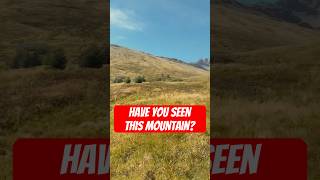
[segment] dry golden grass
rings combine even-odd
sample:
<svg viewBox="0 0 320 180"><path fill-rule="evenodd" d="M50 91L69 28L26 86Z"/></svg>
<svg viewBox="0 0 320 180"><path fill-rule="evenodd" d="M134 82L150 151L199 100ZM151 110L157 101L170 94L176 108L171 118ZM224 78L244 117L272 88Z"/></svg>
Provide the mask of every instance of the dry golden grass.
<svg viewBox="0 0 320 180"><path fill-rule="evenodd" d="M112 46L111 53L111 78L117 75L133 76L140 75L145 75L148 82L140 84L132 83L128 84L122 83L111 83L111 125L111 179L209 179L209 126L209 121L210 117L209 108L209 72L187 65L150 56L143 53ZM176 133L172 134L131 134L115 133L113 130L113 113L112 109L115 104L199 104L207 106L207 133L183 134ZM155 81L157 75L163 73L168 74L172 77L182 79L177 82L169 81Z"/></svg>
<svg viewBox="0 0 320 180"><path fill-rule="evenodd" d="M189 81L195 79L202 79L198 77L206 76L208 72L204 70L185 64L171 61L144 53L133 50L128 49L123 47L111 46L110 51L111 65L111 77L112 81L116 76L128 76L132 79L138 75L144 75L148 81L153 81L162 76L163 75L167 76L168 74L174 81Z"/></svg>
<svg viewBox="0 0 320 180"><path fill-rule="evenodd" d="M107 90L105 87L105 69L83 69L63 71L46 69L39 67L39 68L15 70L11 70L0 72L0 149L0 179L12 179L12 147L15 141L19 138L53 138L57 137L62 138L105 138L109 132L108 124L106 121L106 110Z"/></svg>
<svg viewBox="0 0 320 180"><path fill-rule="evenodd" d="M106 37L108 32L107 9L108 5L104 1L86 0L1 0L0 5L0 25L1 29L0 38L0 149L0 179L12 179L12 146L16 139L27 137L38 138L45 137L49 138L60 137L106 137L109 131L106 121L106 102L108 91L105 87L106 69L78 69L76 64L82 51L89 44L103 44L108 41L100 37ZM68 60L68 70L58 71L41 67L28 69L12 70L7 68L15 56L16 47L25 44L34 44L38 43L64 49Z"/></svg>
<svg viewBox="0 0 320 180"><path fill-rule="evenodd" d="M308 145L308 157L309 179L316 180L320 179L320 158L319 154L320 150L319 136L320 122L320 95L319 36L319 31L301 27L295 24L278 21L258 12L254 12L237 7L221 5L215 5L215 45L214 49L216 62L225 62L223 58L228 60L226 64L221 63L215 64L212 68L214 82L211 87L214 92L212 105L214 109L211 125L211 132L212 138L222 137L241 138L302 138Z"/></svg>
<svg viewBox="0 0 320 180"><path fill-rule="evenodd" d="M115 133L113 130L113 116L111 119L111 166L112 164L111 173L112 179L123 179L127 178L132 179L180 179L208 179L209 175L208 171L209 167L209 148L208 144L209 140L209 108L207 114L207 132L203 134L127 134ZM144 88L139 87L140 91L128 96L124 96L118 101L110 102L113 104L202 104L209 106L209 95L208 88L196 93L188 92L182 92L178 90L171 92L164 88L161 92L153 92L146 94L149 91L144 91ZM183 86L186 88L193 88L187 86Z"/></svg>

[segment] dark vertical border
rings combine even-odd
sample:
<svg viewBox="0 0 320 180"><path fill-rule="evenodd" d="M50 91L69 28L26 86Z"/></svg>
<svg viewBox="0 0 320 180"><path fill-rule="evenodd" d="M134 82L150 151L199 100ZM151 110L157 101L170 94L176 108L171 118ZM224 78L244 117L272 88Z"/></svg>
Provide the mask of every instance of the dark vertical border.
<svg viewBox="0 0 320 180"><path fill-rule="evenodd" d="M214 85L214 78L213 80L214 74L214 4L216 0L210 0L210 138L213 138L213 124L214 120L213 116L214 110L214 88L212 88Z"/></svg>
<svg viewBox="0 0 320 180"><path fill-rule="evenodd" d="M106 63L106 73L105 78L106 76L105 85L106 89L105 91L107 94L106 104L106 108L107 130L107 138L110 139L110 0L105 0L107 1L106 12L106 36L105 34L106 40L105 47Z"/></svg>

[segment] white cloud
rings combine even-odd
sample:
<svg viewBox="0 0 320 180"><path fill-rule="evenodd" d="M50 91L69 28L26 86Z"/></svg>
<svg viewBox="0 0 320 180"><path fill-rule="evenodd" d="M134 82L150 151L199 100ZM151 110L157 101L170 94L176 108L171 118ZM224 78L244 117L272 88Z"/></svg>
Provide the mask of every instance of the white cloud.
<svg viewBox="0 0 320 180"><path fill-rule="evenodd" d="M129 30L136 31L141 31L142 29L142 24L143 23L139 22L133 18L134 14L134 12L132 11L126 11L118 9L112 8L110 8L110 16L111 28L112 26L116 27Z"/></svg>

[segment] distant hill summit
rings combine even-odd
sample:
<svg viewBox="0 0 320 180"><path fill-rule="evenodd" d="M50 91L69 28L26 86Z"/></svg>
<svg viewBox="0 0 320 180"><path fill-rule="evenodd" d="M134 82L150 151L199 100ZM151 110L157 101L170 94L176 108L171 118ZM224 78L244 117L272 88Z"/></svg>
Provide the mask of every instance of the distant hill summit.
<svg viewBox="0 0 320 180"><path fill-rule="evenodd" d="M313 29L304 27L294 23L290 23L286 21L272 17L261 10L257 10L257 7L246 6L234 0L224 0L214 6L215 16L215 26L211 35L215 37L215 46L214 51L215 57L222 57L224 62L232 61L233 57L228 57L231 52L238 53L275 47L294 45L303 42L313 41L320 38L320 31ZM268 9L266 5L262 7Z"/></svg>
<svg viewBox="0 0 320 180"><path fill-rule="evenodd" d="M313 28L320 29L320 0L263 0L259 1L255 0L226 0L223 2L227 3L240 4L248 8L256 10L264 13L276 19L298 24L298 25L303 26L309 28Z"/></svg>
<svg viewBox="0 0 320 180"><path fill-rule="evenodd" d="M194 66L205 70L210 70L210 62L208 58L204 58L206 59L200 59L196 62L191 64Z"/></svg>

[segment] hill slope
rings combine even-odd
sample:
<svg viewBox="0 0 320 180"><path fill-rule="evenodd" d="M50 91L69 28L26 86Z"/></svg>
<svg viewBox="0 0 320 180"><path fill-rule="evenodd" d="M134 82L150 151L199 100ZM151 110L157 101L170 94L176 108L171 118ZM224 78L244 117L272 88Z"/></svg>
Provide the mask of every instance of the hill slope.
<svg viewBox="0 0 320 180"><path fill-rule="evenodd" d="M319 31L302 27L296 24L288 23L274 19L261 12L241 7L237 5L225 3L222 3L213 5L214 25L212 34L215 39L214 45L215 47L215 53L222 53L228 50L228 53L239 52L244 52L246 51L279 46L299 44L304 41L310 40L319 39L320 35Z"/></svg>
<svg viewBox="0 0 320 180"><path fill-rule="evenodd" d="M255 9L260 11L271 17L292 23L298 24L305 27L312 28L320 28L319 16L320 18L320 1L318 0L262 0L258 1L250 0L238 0L236 1L242 4L248 8Z"/></svg>
<svg viewBox="0 0 320 180"><path fill-rule="evenodd" d="M149 80L156 80L160 78L164 75L169 76L173 80L190 80L200 78L207 76L208 78L208 72L200 68L195 67L191 65L183 63L171 61L167 59L155 56L141 52L125 48L118 46L112 45L110 50L111 64L111 79L117 76L125 76L134 77L138 75L143 75Z"/></svg>
<svg viewBox="0 0 320 180"><path fill-rule="evenodd" d="M309 179L320 179L320 160L319 156L320 148L318 141L320 122L319 104L320 100L320 65L319 31L304 27L268 16L263 12L242 7L238 4L230 3L222 3L215 6L214 38L212 42L215 46L214 53L216 63L213 67L213 72L211 88L213 92L214 121L211 122L211 135L215 138L219 137L268 138L302 138L308 145L308 157Z"/></svg>
<svg viewBox="0 0 320 180"><path fill-rule="evenodd" d="M53 0L2 0L0 3L0 25L1 29L0 38L0 64L7 63L11 60L17 46L22 43L27 43L42 42L50 45L64 48L69 59L72 61L76 59L82 47L90 43L101 43L101 37L105 37L107 33L107 7L106 2L102 1L88 0Z"/></svg>

